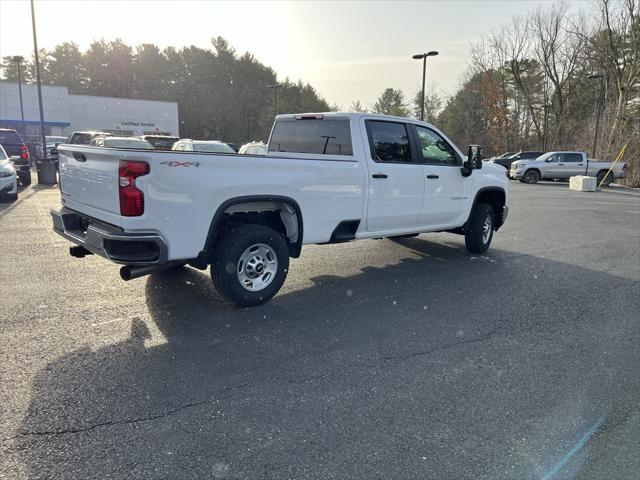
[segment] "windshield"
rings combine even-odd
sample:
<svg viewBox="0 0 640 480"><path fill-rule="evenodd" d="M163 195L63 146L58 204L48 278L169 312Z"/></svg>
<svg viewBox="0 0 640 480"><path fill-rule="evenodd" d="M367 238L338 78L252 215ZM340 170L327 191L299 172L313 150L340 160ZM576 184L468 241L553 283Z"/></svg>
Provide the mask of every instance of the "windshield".
<svg viewBox="0 0 640 480"><path fill-rule="evenodd" d="M554 155L554 152L548 152L544 154L543 154L536 158L535 157L535 161L544 161Z"/></svg>

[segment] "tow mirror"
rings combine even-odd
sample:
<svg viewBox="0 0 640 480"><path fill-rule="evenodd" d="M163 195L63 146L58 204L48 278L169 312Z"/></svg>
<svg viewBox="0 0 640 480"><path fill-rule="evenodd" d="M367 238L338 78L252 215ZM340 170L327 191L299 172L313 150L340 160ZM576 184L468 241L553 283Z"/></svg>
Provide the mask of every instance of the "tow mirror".
<svg viewBox="0 0 640 480"><path fill-rule="evenodd" d="M467 164L466 167L472 170L475 169L482 169L482 148L477 145L470 145L468 148Z"/></svg>

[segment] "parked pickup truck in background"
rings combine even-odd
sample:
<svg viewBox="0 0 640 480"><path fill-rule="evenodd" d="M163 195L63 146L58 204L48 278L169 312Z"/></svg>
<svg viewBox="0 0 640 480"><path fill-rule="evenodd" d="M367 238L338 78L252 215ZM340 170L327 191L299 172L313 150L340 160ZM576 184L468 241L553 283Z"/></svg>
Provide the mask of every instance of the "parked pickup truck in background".
<svg viewBox="0 0 640 480"><path fill-rule="evenodd" d="M445 231L464 235L467 249L477 254L488 250L493 234L504 222L507 214L508 180L502 167L482 163L480 147L471 146L466 156L440 131L427 123L397 117L356 113L327 113L323 114L278 115L271 132L267 155L244 155L200 152L114 149L75 145L60 145L60 178L62 209L52 211L54 230L75 244L69 251L78 258L93 252L121 265L121 277L126 280L187 263L203 270L210 265L213 281L220 292L239 306L262 304L278 292L287 275L290 257L299 257L303 244L323 244L382 237L409 236L424 232Z"/></svg>
<svg viewBox="0 0 640 480"><path fill-rule="evenodd" d="M608 185L618 178L625 178L627 170L627 165L621 162L617 163L611 171L612 162L605 162L588 159L588 172L587 168L587 155L583 152L560 152L548 152L533 160L519 160L512 163L509 172L509 177L525 183L536 183L540 180L567 179L572 176L581 175L596 176L598 186L604 180L603 184Z"/></svg>

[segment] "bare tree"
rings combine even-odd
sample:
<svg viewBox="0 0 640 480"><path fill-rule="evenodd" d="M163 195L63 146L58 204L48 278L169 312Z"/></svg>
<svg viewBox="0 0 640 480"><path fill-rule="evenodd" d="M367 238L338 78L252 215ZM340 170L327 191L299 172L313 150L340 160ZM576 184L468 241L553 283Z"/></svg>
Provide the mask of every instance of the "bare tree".
<svg viewBox="0 0 640 480"><path fill-rule="evenodd" d="M618 138L624 125L630 91L640 82L640 7L636 0L596 0L599 16L594 25L590 25L590 19L583 17L573 25L573 33L587 43L594 55L593 59L606 76L608 84L614 84L616 98L612 121L606 139L606 151L610 150L613 144Z"/></svg>
<svg viewBox="0 0 640 480"><path fill-rule="evenodd" d="M539 8L531 17L530 26L534 42L533 49L552 87L551 97L556 123L552 146L562 141L566 110L567 99L573 87L571 83L574 73L580 65L579 61L584 44L584 38L568 30L570 21L567 4L561 3L544 10Z"/></svg>

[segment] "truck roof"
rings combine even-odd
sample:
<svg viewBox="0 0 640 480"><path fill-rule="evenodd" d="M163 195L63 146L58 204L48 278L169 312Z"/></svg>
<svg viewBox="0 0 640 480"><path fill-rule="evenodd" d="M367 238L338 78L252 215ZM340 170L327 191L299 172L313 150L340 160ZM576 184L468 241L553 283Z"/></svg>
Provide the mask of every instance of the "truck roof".
<svg viewBox="0 0 640 480"><path fill-rule="evenodd" d="M308 113L286 114L281 114L276 116L276 120L287 120L309 118L309 119L315 117L319 119L324 118L341 118L358 119L362 117L383 120L392 120L420 124L432 127L434 126L427 122L421 121L415 118L389 115L376 113L360 112L310 112Z"/></svg>

